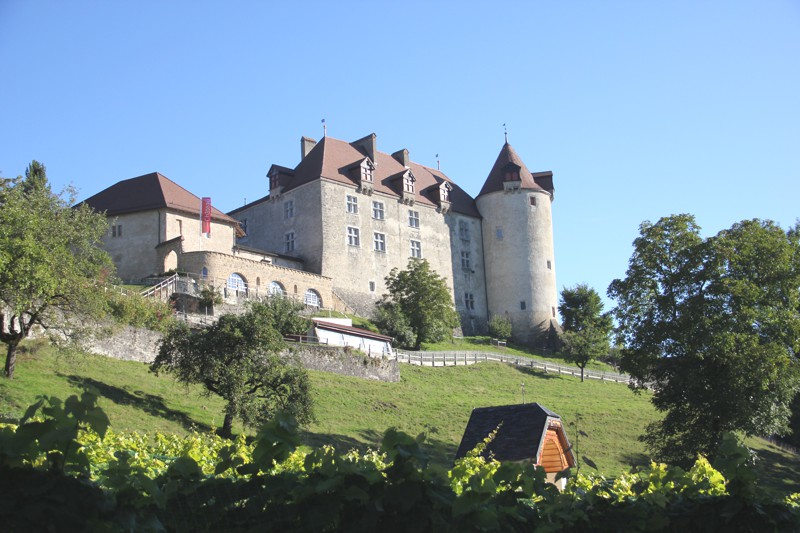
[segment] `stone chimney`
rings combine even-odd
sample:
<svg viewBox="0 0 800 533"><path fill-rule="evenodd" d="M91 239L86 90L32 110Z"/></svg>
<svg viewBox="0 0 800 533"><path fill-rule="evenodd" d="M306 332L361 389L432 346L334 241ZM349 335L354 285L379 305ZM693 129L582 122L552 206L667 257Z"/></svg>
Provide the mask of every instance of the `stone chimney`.
<svg viewBox="0 0 800 533"><path fill-rule="evenodd" d="M377 134L373 133L353 142L352 145L362 148L373 163L377 166L376 155L377 151L376 144L376 135Z"/></svg>
<svg viewBox="0 0 800 533"><path fill-rule="evenodd" d="M301 160L305 158L316 145L318 143L313 139L303 136L301 139Z"/></svg>
<svg viewBox="0 0 800 533"><path fill-rule="evenodd" d="M396 160L402 165L407 168L409 167L409 151L406 149L402 149L392 154L392 157Z"/></svg>

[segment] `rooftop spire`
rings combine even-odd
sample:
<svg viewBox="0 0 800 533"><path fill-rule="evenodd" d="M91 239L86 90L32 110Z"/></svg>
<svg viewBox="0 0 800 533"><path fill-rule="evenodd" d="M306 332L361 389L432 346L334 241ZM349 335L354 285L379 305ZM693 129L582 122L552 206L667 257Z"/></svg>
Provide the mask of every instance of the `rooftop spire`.
<svg viewBox="0 0 800 533"><path fill-rule="evenodd" d="M503 126L504 128L505 144L508 144L508 135L506 125L506 123L504 123Z"/></svg>

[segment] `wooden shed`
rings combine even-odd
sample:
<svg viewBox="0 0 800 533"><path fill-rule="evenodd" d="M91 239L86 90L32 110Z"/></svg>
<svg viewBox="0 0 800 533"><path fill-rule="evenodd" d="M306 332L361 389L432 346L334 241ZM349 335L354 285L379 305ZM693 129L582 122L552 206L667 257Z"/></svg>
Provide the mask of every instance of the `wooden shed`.
<svg viewBox="0 0 800 533"><path fill-rule="evenodd" d="M456 459L464 456L493 431L499 427L496 436L483 453L487 457L491 454L500 462L510 461L525 462L530 461L539 466L544 467L549 481L555 483L555 478L558 473L575 466L576 462L560 416L537 403L477 408L473 410L456 454ZM557 485L561 490L564 486L563 478Z"/></svg>

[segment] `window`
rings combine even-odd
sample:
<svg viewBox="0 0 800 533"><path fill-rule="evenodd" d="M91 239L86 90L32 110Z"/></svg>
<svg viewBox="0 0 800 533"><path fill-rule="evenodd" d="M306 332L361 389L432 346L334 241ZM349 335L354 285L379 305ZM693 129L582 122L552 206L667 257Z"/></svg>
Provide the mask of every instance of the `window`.
<svg viewBox="0 0 800 533"><path fill-rule="evenodd" d="M360 246L360 240L359 229L354 227L347 227L347 244L351 246L356 246L356 247Z"/></svg>
<svg viewBox="0 0 800 533"><path fill-rule="evenodd" d="M370 292L375 292L376 286L375 282L374 281L370 281L369 284L369 288Z"/></svg>
<svg viewBox="0 0 800 533"><path fill-rule="evenodd" d="M353 214L358 214L358 198L353 195L347 195L347 199L346 203L347 207L347 212Z"/></svg>
<svg viewBox="0 0 800 533"><path fill-rule="evenodd" d="M520 308L521 310L525 310L526 308L526 302L524 301L520 301Z"/></svg>
<svg viewBox="0 0 800 533"><path fill-rule="evenodd" d="M373 218L379 220L384 220L384 205L382 202L372 201Z"/></svg>
<svg viewBox="0 0 800 533"><path fill-rule="evenodd" d="M552 317L555 318L556 316L556 309L555 307L551 307Z"/></svg>
<svg viewBox="0 0 800 533"><path fill-rule="evenodd" d="M421 247L421 241L411 240L410 243L410 257L418 258L422 258Z"/></svg>
<svg viewBox="0 0 800 533"><path fill-rule="evenodd" d="M386 252L386 243L385 234L375 232L374 235L374 247L375 251L382 252Z"/></svg>
<svg viewBox="0 0 800 533"><path fill-rule="evenodd" d="M415 187L415 177L409 173L403 178L404 188L404 192L410 193L414 193Z"/></svg>
<svg viewBox="0 0 800 533"><path fill-rule="evenodd" d="M285 235L285 243L284 252L293 252L295 249L295 236L294 232L290 232Z"/></svg>
<svg viewBox="0 0 800 533"><path fill-rule="evenodd" d="M201 276L204 280L208 278L208 271L207 267L204 266L201 271Z"/></svg>
<svg viewBox="0 0 800 533"><path fill-rule="evenodd" d="M503 239L503 231L502 227L496 227L496 239L502 241Z"/></svg>
<svg viewBox="0 0 800 533"><path fill-rule="evenodd" d="M419 212L417 211L409 210L409 226L413 228L419 228L420 224L419 219Z"/></svg>
<svg viewBox="0 0 800 533"><path fill-rule="evenodd" d="M367 160L361 166L361 181L372 182L373 180L373 176L374 166Z"/></svg>
<svg viewBox="0 0 800 533"><path fill-rule="evenodd" d="M322 302L321 298L319 294L316 290L312 289L308 289L305 294L305 304L310 306L317 307L322 307Z"/></svg>
<svg viewBox="0 0 800 533"><path fill-rule="evenodd" d="M269 183L270 189L274 189L278 187L279 183L278 177L278 173L277 172L273 172L273 173L269 175Z"/></svg>
<svg viewBox="0 0 800 533"><path fill-rule="evenodd" d="M178 219L177 221L178 225L178 232L180 236L183 236L183 231L182 220Z"/></svg>
<svg viewBox="0 0 800 533"><path fill-rule="evenodd" d="M465 293L464 296L464 300L465 308L468 310L474 310L475 306L474 305L474 295L471 293Z"/></svg>
<svg viewBox="0 0 800 533"><path fill-rule="evenodd" d="M547 260L547 269L550 270L552 269L552 264L550 260Z"/></svg>
<svg viewBox="0 0 800 533"><path fill-rule="evenodd" d="M530 204L531 206L535 206L537 205L536 201L536 197L534 196L530 196Z"/></svg>
<svg viewBox="0 0 800 533"><path fill-rule="evenodd" d="M287 220L292 219L294 215L294 209L293 200L289 200L284 203L284 218Z"/></svg>
<svg viewBox="0 0 800 533"><path fill-rule="evenodd" d="M112 228L112 237L121 237L122 235L122 226L120 225L113 225Z"/></svg>
<svg viewBox="0 0 800 533"><path fill-rule="evenodd" d="M461 220L459 223L459 236L461 240L470 241L470 231L469 224L465 221Z"/></svg>
<svg viewBox="0 0 800 533"><path fill-rule="evenodd" d="M285 295L285 290L282 284L276 281L271 281L269 288L269 293L272 295Z"/></svg>
<svg viewBox="0 0 800 533"><path fill-rule="evenodd" d="M471 253L468 251L462 251L461 254L461 261L462 269L467 270L471 270Z"/></svg>
<svg viewBox="0 0 800 533"><path fill-rule="evenodd" d="M242 276L236 273L231 273L227 280L227 288L234 291L239 292L246 292L246 284Z"/></svg>

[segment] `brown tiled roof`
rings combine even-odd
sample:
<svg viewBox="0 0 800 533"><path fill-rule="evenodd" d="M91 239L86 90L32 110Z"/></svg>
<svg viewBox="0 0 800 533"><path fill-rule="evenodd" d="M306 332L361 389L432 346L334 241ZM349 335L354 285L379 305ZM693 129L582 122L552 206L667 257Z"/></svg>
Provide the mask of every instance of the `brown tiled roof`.
<svg viewBox="0 0 800 533"><path fill-rule="evenodd" d="M164 208L169 208L200 217L201 198L195 195L159 173L155 172L119 182L81 202L99 212L104 212L110 216ZM239 225L237 221L212 206L212 219L226 223Z"/></svg>
<svg viewBox="0 0 800 533"><path fill-rule="evenodd" d="M354 165L364 160L367 155L365 151L357 145L325 136L294 169L294 176L282 176L283 191L287 191L320 178L327 179L349 185L357 185L358 174L352 170ZM415 203L431 206L438 205L435 199L436 189L431 187L446 181L450 183L453 189L450 194L451 210L476 217L480 216L473 199L442 172L410 161L409 167L416 179L415 190ZM392 183L391 179L406 168L389 154L377 151L375 155L374 191L398 197L400 193Z"/></svg>
<svg viewBox="0 0 800 533"><path fill-rule="evenodd" d="M521 189L536 189L548 191L552 194L554 190L551 171L531 173L511 145L506 142L501 151L478 196L498 191L504 191L504 168L510 163L520 167Z"/></svg>
<svg viewBox="0 0 800 533"><path fill-rule="evenodd" d="M493 454L498 461L518 461L531 460L536 461L548 427L548 419L560 419L559 415L536 403L478 408L473 410L456 454L455 459L463 457L502 423L494 439L486 448L484 455Z"/></svg>

